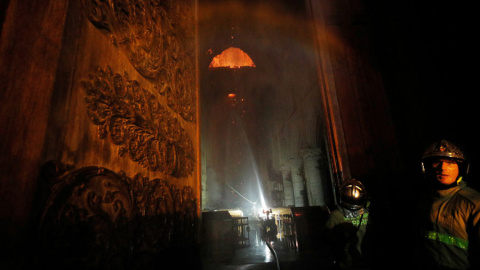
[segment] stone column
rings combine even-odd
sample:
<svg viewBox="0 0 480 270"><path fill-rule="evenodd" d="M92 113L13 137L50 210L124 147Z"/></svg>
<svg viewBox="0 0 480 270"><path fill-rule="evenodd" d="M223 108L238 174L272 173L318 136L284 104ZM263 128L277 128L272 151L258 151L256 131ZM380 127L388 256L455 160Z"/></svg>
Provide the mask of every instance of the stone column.
<svg viewBox="0 0 480 270"><path fill-rule="evenodd" d="M295 205L294 198L294 194L292 180L290 166L287 165L283 165L280 169L282 174L282 178L284 194L284 206L293 206Z"/></svg>
<svg viewBox="0 0 480 270"><path fill-rule="evenodd" d="M301 150L303 160L307 191L308 197L308 201L310 206L321 206L325 205L325 199L322 178L321 180L320 163L321 152L319 148L313 148L311 149L307 149Z"/></svg>
<svg viewBox="0 0 480 270"><path fill-rule="evenodd" d="M290 161L290 166L292 182L294 197L295 206L300 207L305 206L305 190L304 179L301 173L302 158L291 158Z"/></svg>

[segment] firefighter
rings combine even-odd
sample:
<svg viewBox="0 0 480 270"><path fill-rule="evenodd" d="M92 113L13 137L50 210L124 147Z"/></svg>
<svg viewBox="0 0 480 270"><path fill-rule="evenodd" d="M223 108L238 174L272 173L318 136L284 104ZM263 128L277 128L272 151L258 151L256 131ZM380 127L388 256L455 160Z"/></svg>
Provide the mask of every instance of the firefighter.
<svg viewBox="0 0 480 270"><path fill-rule="evenodd" d="M417 265L419 269L480 269L480 193L466 185L465 180L468 174L469 163L463 152L458 146L447 140L440 140L427 148L422 157L422 170L426 188L419 203L417 220L420 245L416 246L421 248L414 253L419 255L414 261L413 265Z"/></svg>
<svg viewBox="0 0 480 270"><path fill-rule="evenodd" d="M362 242L365 235L368 221L368 203L366 190L363 184L359 181L353 179L344 183L340 189L340 202L334 210L330 214L325 226L325 239L332 248L332 262L335 269L366 269L365 262L362 256Z"/></svg>

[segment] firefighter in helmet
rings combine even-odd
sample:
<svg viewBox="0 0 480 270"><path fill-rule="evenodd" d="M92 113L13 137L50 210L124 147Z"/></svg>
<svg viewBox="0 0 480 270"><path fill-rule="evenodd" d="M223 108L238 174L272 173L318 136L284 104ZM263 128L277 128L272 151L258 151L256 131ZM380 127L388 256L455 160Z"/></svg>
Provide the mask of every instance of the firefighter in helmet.
<svg viewBox="0 0 480 270"><path fill-rule="evenodd" d="M480 269L479 259L480 251L480 193L471 188L467 187L465 180L468 173L469 163L463 152L458 146L447 140L440 140L427 148L422 157L422 171L427 189L422 195L418 209L419 239L421 241L420 250L414 253L420 255L415 261L420 262L419 269Z"/></svg>
<svg viewBox="0 0 480 270"><path fill-rule="evenodd" d="M340 201L336 208L331 213L325 225L325 239L332 248L332 257L335 269L365 269L365 263L362 254L362 241L366 233L366 229L368 221L368 203L366 190L363 184L359 181L354 179L344 182L340 189Z"/></svg>

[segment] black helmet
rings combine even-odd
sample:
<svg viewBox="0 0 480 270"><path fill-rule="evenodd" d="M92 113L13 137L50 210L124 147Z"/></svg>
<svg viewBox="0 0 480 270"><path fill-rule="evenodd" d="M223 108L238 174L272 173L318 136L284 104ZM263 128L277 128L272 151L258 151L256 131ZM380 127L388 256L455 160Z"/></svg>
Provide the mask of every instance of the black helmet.
<svg viewBox="0 0 480 270"><path fill-rule="evenodd" d="M358 210L365 206L367 201L367 196L365 188L361 182L354 179L345 182L340 189L340 202L342 206L348 209L353 211Z"/></svg>
<svg viewBox="0 0 480 270"><path fill-rule="evenodd" d="M426 149L422 156L422 171L425 172L425 163L432 159L439 158L446 158L451 159L456 161L459 166L460 170L460 174L465 175L468 173L468 164L467 159L463 151L456 145L448 140L443 139L436 142Z"/></svg>

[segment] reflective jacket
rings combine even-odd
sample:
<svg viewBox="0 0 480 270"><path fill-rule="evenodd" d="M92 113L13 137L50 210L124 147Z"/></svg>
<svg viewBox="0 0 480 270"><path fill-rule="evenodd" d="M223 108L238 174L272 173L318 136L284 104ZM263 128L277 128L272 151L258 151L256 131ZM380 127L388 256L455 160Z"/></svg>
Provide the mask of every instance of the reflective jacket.
<svg viewBox="0 0 480 270"><path fill-rule="evenodd" d="M334 258L339 264L339 269L354 269L363 267L365 263L362 254L362 241L366 233L366 229L369 215L367 207L356 211L351 211L338 205L337 208L332 211L325 225L326 232L325 233L327 242L331 245Z"/></svg>
<svg viewBox="0 0 480 270"><path fill-rule="evenodd" d="M480 255L480 193L466 186L464 182L460 182L458 186L443 190L437 190L433 191L429 201L422 207L424 211L426 219L422 225L422 233L424 248L421 259L432 269L436 267L443 267L455 269L471 269L473 261L478 268L478 262Z"/></svg>

